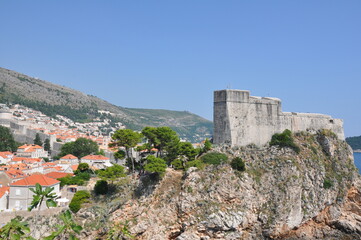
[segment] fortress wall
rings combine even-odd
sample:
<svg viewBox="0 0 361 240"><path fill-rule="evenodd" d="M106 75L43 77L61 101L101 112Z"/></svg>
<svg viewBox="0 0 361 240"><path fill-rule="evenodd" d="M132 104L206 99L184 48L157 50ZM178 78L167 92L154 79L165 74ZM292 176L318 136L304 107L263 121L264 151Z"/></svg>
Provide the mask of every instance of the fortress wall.
<svg viewBox="0 0 361 240"><path fill-rule="evenodd" d="M336 133L340 139L344 139L343 126L342 120L338 119L332 119L329 115L301 113L282 113L281 100L276 98L268 98L254 97L249 95L249 91L233 90L221 90L214 92L214 136L213 140L215 144L227 144L240 146L244 146L250 144L263 145L270 141L271 137L276 133L280 133L286 129L289 129L294 132L311 130L312 131L323 129L329 129Z"/></svg>

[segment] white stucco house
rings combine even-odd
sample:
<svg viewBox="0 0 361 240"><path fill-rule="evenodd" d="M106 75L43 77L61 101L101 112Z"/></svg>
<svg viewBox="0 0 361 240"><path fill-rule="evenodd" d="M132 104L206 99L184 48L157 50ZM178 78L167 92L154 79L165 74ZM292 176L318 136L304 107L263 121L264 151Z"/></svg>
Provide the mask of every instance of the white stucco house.
<svg viewBox="0 0 361 240"><path fill-rule="evenodd" d="M110 159L107 157L100 155L88 155L82 158L81 159L81 163L86 163L90 166L88 167L96 168L100 169L109 167L113 165L113 164L110 163Z"/></svg>
<svg viewBox="0 0 361 240"><path fill-rule="evenodd" d="M27 144L20 146L17 150L17 157L37 158L48 158L49 156L48 152L44 150L41 146L33 144Z"/></svg>
<svg viewBox="0 0 361 240"><path fill-rule="evenodd" d="M44 189L47 187L54 187L53 191L56 195L60 197L61 193L60 192L60 181L56 180L57 179L50 178L42 174L34 174L23 179L17 181L10 184L9 205L9 210L27 210L30 205L33 199L34 193L29 188L35 188L36 183L39 183ZM47 208L45 203L42 203L41 209Z"/></svg>

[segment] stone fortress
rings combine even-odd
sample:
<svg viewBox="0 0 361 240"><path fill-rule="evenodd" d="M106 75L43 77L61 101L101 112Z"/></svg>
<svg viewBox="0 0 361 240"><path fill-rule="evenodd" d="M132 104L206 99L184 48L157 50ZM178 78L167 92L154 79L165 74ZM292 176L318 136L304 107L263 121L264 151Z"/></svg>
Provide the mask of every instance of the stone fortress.
<svg viewBox="0 0 361 240"><path fill-rule="evenodd" d="M335 133L339 139L344 140L343 120L339 119L334 119L330 116L321 114L286 112L282 112L281 104L281 100L276 98L250 96L250 91L238 90L232 90L220 90L214 92L214 135L213 140L214 144L227 144L233 146L245 146L249 144L254 144L261 146L269 142L275 133L282 133L286 128L293 132L306 131L315 131L323 129L329 129Z"/></svg>

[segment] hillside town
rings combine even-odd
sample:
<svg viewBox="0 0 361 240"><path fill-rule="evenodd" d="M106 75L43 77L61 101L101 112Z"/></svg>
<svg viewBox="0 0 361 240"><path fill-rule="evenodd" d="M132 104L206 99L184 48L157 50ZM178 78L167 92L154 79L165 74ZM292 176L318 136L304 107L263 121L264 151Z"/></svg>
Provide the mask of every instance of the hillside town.
<svg viewBox="0 0 361 240"><path fill-rule="evenodd" d="M98 111L101 117L97 117L92 122L83 123L75 122L68 118L57 114L55 118L53 118L48 116L39 111L17 104L9 106L5 104L0 104L0 125L12 128L12 130L15 135L26 135L30 132L42 133L43 139L49 138L54 150L60 148L61 144L74 141L79 138L85 138L93 140L98 144L100 149L109 150L108 146L111 134L118 129L122 129L126 127L119 122L112 123L112 120L106 117L112 115L112 113L108 111ZM56 141L58 147L54 146ZM54 151L53 156L58 152ZM17 127L10 127L15 125Z"/></svg>

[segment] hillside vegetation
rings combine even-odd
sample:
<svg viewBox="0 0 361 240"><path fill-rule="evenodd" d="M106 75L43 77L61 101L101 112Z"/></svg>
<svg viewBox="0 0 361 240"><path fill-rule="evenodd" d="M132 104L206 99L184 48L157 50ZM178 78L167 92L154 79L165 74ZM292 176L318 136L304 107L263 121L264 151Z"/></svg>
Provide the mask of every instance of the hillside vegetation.
<svg viewBox="0 0 361 240"><path fill-rule="evenodd" d="M49 116L62 115L78 122L88 122L95 118L100 116L97 110L105 110L115 114L110 117L114 121L118 121L122 123L128 128L135 130L140 130L146 126L168 126L175 130L181 137L193 142L199 141L211 136L213 126L212 122L194 114L184 111L176 111L152 109L140 109L119 107L94 96L88 95L76 90L54 84L49 82L34 78L25 75L8 69L0 68L0 103L7 103L20 104L40 111Z"/></svg>
<svg viewBox="0 0 361 240"><path fill-rule="evenodd" d="M346 142L350 145L353 150L361 150L361 136L356 136L358 137L350 137L346 138Z"/></svg>

